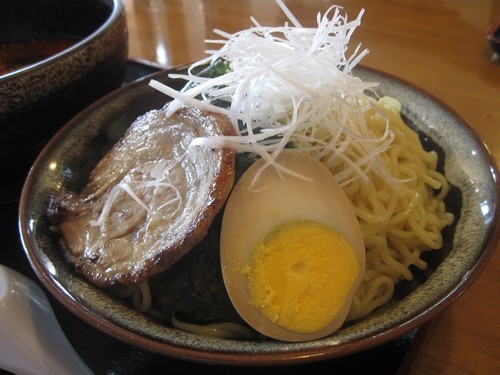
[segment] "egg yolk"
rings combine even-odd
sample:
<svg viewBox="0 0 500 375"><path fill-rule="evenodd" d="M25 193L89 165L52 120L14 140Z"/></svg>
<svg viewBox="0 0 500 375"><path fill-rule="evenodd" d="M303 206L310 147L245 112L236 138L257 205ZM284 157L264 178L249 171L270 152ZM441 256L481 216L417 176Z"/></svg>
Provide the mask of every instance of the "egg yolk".
<svg viewBox="0 0 500 375"><path fill-rule="evenodd" d="M282 225L269 234L256 246L250 262L242 270L249 282L249 290L252 306L257 309L270 321L288 330L299 333L311 333L322 329L337 315L345 304L351 289L360 272L358 260L349 242L342 234L332 227L322 223L310 221L300 221Z"/></svg>

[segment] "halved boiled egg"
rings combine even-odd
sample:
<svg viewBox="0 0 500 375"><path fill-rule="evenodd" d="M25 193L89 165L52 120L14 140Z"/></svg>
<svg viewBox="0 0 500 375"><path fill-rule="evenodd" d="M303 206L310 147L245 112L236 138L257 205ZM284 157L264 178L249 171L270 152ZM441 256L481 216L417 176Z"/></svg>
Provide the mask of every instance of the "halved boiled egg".
<svg viewBox="0 0 500 375"><path fill-rule="evenodd" d="M364 275L365 263L365 251L363 239L352 205L328 169L313 157L291 150L283 150L277 158L277 163L295 174L278 172L275 166L262 167L266 161L261 159L252 165L243 175L234 187L225 207L221 231L221 263L225 286L234 306L243 319L256 330L265 336L291 342L311 340L327 336L342 326L349 311L354 294Z"/></svg>

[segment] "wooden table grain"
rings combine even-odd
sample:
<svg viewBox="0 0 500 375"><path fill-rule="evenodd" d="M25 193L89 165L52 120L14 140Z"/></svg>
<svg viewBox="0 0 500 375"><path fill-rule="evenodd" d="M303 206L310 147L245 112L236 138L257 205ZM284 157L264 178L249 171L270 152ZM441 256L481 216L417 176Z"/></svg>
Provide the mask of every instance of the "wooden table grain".
<svg viewBox="0 0 500 375"><path fill-rule="evenodd" d="M339 0L334 2L318 0L284 1L304 26L315 26L317 12L323 12L333 4L342 6L350 19L354 19L361 9L365 10L361 25L353 35L352 46L360 43L371 52L363 59L362 64L394 75L416 85L454 109L482 138L496 160L500 161L500 58L493 53L486 38L488 30L500 14L500 0L384 0ZM125 0L129 30L130 57L152 61L165 66L174 66L189 63L205 56L206 44L205 39L213 37L212 29L218 28L228 32L234 32L250 26L250 16L254 16L261 24L275 26L283 24L287 20L273 0ZM472 286L459 299L436 318L410 370L411 374L492 374L500 372L500 254L497 248L490 261Z"/></svg>

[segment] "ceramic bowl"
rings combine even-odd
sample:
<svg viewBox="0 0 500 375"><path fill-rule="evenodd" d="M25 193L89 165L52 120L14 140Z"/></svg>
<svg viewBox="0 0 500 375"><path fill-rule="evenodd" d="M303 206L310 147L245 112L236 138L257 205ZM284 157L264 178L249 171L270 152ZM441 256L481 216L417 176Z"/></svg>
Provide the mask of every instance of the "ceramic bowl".
<svg viewBox="0 0 500 375"><path fill-rule="evenodd" d="M84 186L87 176L99 159L118 139L135 118L149 110L163 106L169 99L148 86L149 78L141 80L117 91L96 103L71 121L53 138L37 159L25 183L20 204L19 226L26 254L35 272L50 292L72 312L92 325L117 338L139 347L168 356L201 362L240 365L260 365L293 364L337 357L365 350L397 338L427 322L461 295L471 284L484 267L496 245L500 228L498 170L490 154L482 142L463 120L438 100L426 94L417 88L389 75L367 69L359 69L359 76L368 81L379 82L378 93L398 98L402 104L402 112L406 122L418 132L426 148L436 150L442 161L440 166L453 187L446 201L447 206L455 215L455 224L444 231L444 248L428 255L429 268L423 272L415 272L413 281L399 284L392 300L366 317L347 325L328 337L304 343L287 343L271 340L228 340L205 337L179 330L150 318L132 308L125 302L90 284L72 270L64 260L57 237L51 231L45 214L50 194L61 190L79 190ZM179 83L168 78L168 72L160 72L152 77L179 90Z"/></svg>
<svg viewBox="0 0 500 375"><path fill-rule="evenodd" d="M0 168L8 174L26 172L43 146L57 130L73 116L92 102L120 86L125 69L128 54L127 29L124 6L120 0L18 0L14 1L0 0L0 51L5 54L9 47L9 57L0 59ZM50 50L62 40L70 41L62 49ZM25 55L26 51L36 52L35 55ZM19 50L13 50L13 45L18 46ZM47 45L42 46L40 41L45 41Z"/></svg>

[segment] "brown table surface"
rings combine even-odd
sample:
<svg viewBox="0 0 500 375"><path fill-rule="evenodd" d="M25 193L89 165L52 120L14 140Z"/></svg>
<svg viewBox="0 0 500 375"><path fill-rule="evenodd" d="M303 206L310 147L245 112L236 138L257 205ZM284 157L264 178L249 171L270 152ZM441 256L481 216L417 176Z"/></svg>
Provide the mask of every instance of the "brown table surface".
<svg viewBox="0 0 500 375"><path fill-rule="evenodd" d="M359 42L371 51L361 64L387 72L410 82L442 100L464 118L486 143L496 160L500 160L500 57L494 55L485 36L500 13L500 0L469 1L465 0L356 0L342 1L298 0L285 2L304 26L315 26L317 11L323 12L332 4L341 5L351 19L355 18L361 9L365 9L362 23L353 36L353 46ZM216 28L231 32L249 28L250 16L254 16L262 25L280 26L287 20L272 0L167 0L125 0L130 36L130 56L172 66L188 63L204 57L207 46L203 40L213 37L212 30ZM500 255L497 250L488 265L470 289L452 305L436 318L419 351L411 371L412 374L481 374L497 373L500 369Z"/></svg>

